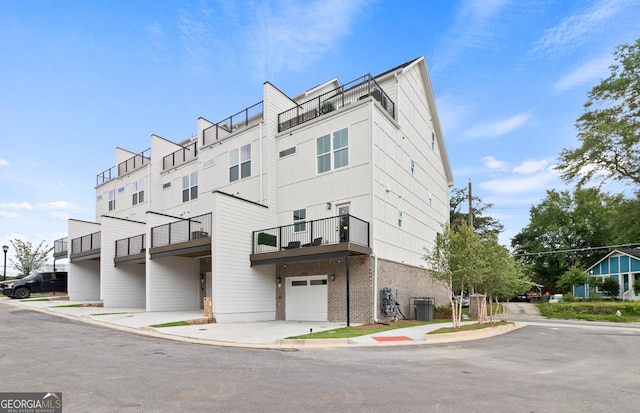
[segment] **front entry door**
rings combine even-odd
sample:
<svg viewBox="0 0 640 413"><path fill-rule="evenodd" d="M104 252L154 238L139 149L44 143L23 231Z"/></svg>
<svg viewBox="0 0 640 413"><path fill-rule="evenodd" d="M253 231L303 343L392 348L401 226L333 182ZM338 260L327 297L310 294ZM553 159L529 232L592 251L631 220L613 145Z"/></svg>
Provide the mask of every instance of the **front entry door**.
<svg viewBox="0 0 640 413"><path fill-rule="evenodd" d="M339 224L340 242L345 242L349 241L349 214L350 204L337 205L339 220Z"/></svg>

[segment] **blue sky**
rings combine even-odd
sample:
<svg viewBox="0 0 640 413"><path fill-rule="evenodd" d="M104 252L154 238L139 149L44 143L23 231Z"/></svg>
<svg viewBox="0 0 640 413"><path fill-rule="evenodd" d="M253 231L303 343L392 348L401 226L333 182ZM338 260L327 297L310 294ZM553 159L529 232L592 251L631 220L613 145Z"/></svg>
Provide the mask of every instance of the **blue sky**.
<svg viewBox="0 0 640 413"><path fill-rule="evenodd" d="M198 116L217 122L262 99L262 84L267 80L291 96L334 77L345 83L367 73L375 75L418 56L426 56L457 188L472 180L475 194L496 206L488 212L507 227L501 239L505 244L528 223L529 208L544 198L546 189L572 189L561 182L553 169L561 148L577 146L574 124L591 87L607 76L615 47L639 38L640 4L635 0L523 1L495 0L444 1L321 0L317 1L16 1L0 1L0 244L16 238L49 243L66 235L68 217L93 221L96 175L115 164L115 146L138 152L148 149L152 133L177 142L196 133Z"/></svg>

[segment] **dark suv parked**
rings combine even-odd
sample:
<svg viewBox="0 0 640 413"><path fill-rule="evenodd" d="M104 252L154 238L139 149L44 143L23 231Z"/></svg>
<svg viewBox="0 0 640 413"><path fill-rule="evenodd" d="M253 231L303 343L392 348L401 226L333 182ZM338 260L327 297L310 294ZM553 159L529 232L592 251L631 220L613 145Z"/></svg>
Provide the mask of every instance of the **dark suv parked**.
<svg viewBox="0 0 640 413"><path fill-rule="evenodd" d="M33 293L56 292L67 292L67 272L37 272L21 279L15 280L8 282L3 286L2 293L7 296L20 299L27 298Z"/></svg>

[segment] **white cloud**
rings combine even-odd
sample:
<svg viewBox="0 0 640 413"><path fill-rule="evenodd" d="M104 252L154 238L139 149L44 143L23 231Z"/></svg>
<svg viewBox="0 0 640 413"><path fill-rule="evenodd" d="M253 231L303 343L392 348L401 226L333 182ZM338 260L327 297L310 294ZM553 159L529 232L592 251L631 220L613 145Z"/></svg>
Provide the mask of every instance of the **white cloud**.
<svg viewBox="0 0 640 413"><path fill-rule="evenodd" d="M248 33L246 48L250 53L249 63L258 77L269 78L283 69L300 70L321 59L339 45L339 41L348 34L357 14L363 10L368 0L319 0L315 1L277 3L280 7L276 9L266 2L256 4L256 9L249 11L254 15L247 19L251 24L244 28Z"/></svg>
<svg viewBox="0 0 640 413"><path fill-rule="evenodd" d="M10 203L0 204L0 209L11 210L29 210L33 209L31 205L27 202L23 202L19 203L12 202Z"/></svg>
<svg viewBox="0 0 640 413"><path fill-rule="evenodd" d="M508 163L504 161L500 161L496 159L492 156L486 156L480 159L484 162L484 163L486 167L492 170L507 170L508 166Z"/></svg>
<svg viewBox="0 0 640 413"><path fill-rule="evenodd" d="M464 133L464 136L469 139L498 137L514 131L525 125L531 116L529 113L522 113L513 116L507 119L490 122L485 122L475 125Z"/></svg>
<svg viewBox="0 0 640 413"><path fill-rule="evenodd" d="M550 162L547 158L542 160L533 160L522 162L520 165L516 166L513 170L514 173L527 174L531 174L537 172L545 171Z"/></svg>
<svg viewBox="0 0 640 413"><path fill-rule="evenodd" d="M4 159L0 159L0 166L7 166L7 167L9 166L9 162L8 161Z"/></svg>
<svg viewBox="0 0 640 413"><path fill-rule="evenodd" d="M49 212L49 214L53 219L60 220L67 220L73 217L75 213L81 210L79 206L73 203L66 201L54 201L50 202L37 205L37 209L43 211Z"/></svg>
<svg viewBox="0 0 640 413"><path fill-rule="evenodd" d="M454 134L466 120L472 112L470 105L466 102L472 101L471 97L465 100L464 96L459 96L455 97L449 94L444 94L437 99L438 114L442 128L448 134Z"/></svg>
<svg viewBox="0 0 640 413"><path fill-rule="evenodd" d="M493 193L503 195L515 195L537 191L543 191L553 186L551 185L557 178L557 174L550 171L545 173L526 175L526 177L520 177L514 176L489 180L481 183L480 186L484 189Z"/></svg>
<svg viewBox="0 0 640 413"><path fill-rule="evenodd" d="M494 44L495 29L500 26L495 24L495 21L510 1L506 0L472 0L470 1L461 2L462 7L456 15L453 28L446 37L446 43L439 48L439 54L430 60L437 64L433 67L433 71L439 71L451 64L456 58L467 50L472 49L480 49L485 47L489 44Z"/></svg>
<svg viewBox="0 0 640 413"><path fill-rule="evenodd" d="M21 215L15 212L9 212L1 211L0 209L0 217L9 219L13 219L20 218L21 216Z"/></svg>
<svg viewBox="0 0 640 413"><path fill-rule="evenodd" d="M545 35L534 44L534 51L547 53L567 49L575 49L586 43L607 24L610 24L613 17L623 12L626 7L634 2L626 0L603 0L596 3L588 9L584 9L565 18L557 25L546 30Z"/></svg>
<svg viewBox="0 0 640 413"><path fill-rule="evenodd" d="M609 66L613 63L611 55L592 60L582 65L558 80L554 85L554 91L559 92L565 91L584 84L590 84L597 80L607 77L609 73Z"/></svg>
<svg viewBox="0 0 640 413"><path fill-rule="evenodd" d="M54 201L38 205L38 209L46 211L59 211L63 210L70 211L75 211L80 210L78 206L70 202L66 201Z"/></svg>

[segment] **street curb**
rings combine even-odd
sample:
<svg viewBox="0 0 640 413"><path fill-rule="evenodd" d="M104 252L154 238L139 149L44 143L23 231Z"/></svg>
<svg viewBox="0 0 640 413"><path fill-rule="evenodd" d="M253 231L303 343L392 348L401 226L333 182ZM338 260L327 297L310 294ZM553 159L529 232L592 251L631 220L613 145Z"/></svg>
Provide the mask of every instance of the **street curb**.
<svg viewBox="0 0 640 413"><path fill-rule="evenodd" d="M527 323L515 322L511 324L478 330L439 334L426 334L424 340L401 341L362 343L351 342L347 339L283 339L270 343L243 343L187 337L161 332L156 328L150 327L129 327L101 321L89 317L77 316L54 311L49 308L27 307L18 302L12 302L3 299L0 303L30 311L35 311L79 322L123 332L131 333L149 337L196 344L226 347L290 351L295 351L307 349L330 348L346 348L406 346L453 343L488 338L507 333L526 326Z"/></svg>
<svg viewBox="0 0 640 413"><path fill-rule="evenodd" d="M481 339L488 338L504 334L521 328L527 326L527 323L517 322L509 322L510 324L503 325L476 330L463 331L450 333L434 334L426 334L425 338L426 344L438 344L456 342L462 342Z"/></svg>

